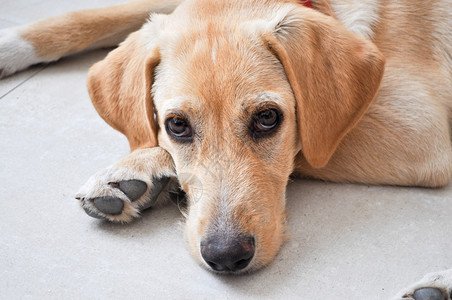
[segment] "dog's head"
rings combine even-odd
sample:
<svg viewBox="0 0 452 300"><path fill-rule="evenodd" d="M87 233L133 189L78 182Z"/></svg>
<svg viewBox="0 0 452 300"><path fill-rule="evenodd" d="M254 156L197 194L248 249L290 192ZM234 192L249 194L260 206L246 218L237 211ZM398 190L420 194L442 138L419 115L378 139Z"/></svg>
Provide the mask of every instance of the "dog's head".
<svg viewBox="0 0 452 300"><path fill-rule="evenodd" d="M331 17L289 1L186 1L171 15L153 15L150 22L131 36L91 71L89 82L92 97L101 115L111 125L127 135L132 149L159 145L170 153L174 161L179 181L188 198L188 213L186 231L189 247L196 258L216 271L243 271L254 270L269 263L277 253L284 239L285 223L285 188L293 168L294 157L301 150L312 167L324 167L343 137L359 121L375 96L383 74L384 59L374 45L348 31Z"/></svg>

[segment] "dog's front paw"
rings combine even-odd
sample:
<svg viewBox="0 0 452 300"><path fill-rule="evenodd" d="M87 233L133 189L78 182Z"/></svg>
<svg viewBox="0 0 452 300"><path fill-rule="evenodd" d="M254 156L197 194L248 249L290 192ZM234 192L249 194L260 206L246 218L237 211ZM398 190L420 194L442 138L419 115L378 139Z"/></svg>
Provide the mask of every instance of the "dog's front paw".
<svg viewBox="0 0 452 300"><path fill-rule="evenodd" d="M427 274L423 279L406 289L400 292L393 300L451 300L452 296L452 269L446 271L434 273Z"/></svg>
<svg viewBox="0 0 452 300"><path fill-rule="evenodd" d="M81 205L87 214L93 217L104 219L115 222L128 222L139 215L140 212L158 203L165 201L169 198L169 193L178 189L178 185L175 176L173 163L171 158L166 151L159 147L137 150L114 165L99 172L93 175L79 191L76 198L80 200Z"/></svg>

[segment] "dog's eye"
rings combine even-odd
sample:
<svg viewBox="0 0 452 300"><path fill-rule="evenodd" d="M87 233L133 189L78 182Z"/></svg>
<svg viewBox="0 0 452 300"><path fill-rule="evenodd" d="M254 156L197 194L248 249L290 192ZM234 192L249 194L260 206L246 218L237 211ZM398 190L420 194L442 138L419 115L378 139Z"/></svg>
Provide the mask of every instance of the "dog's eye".
<svg viewBox="0 0 452 300"><path fill-rule="evenodd" d="M181 117L177 116L174 116L167 119L166 118L165 124L166 130L169 135L176 140L182 142L189 142L192 140L193 136L192 130L190 124L186 120Z"/></svg>
<svg viewBox="0 0 452 300"><path fill-rule="evenodd" d="M253 123L251 127L253 133L253 137L259 137L268 134L272 132L277 128L280 123L281 119L281 112L275 108L271 108L259 112L254 115L253 119Z"/></svg>

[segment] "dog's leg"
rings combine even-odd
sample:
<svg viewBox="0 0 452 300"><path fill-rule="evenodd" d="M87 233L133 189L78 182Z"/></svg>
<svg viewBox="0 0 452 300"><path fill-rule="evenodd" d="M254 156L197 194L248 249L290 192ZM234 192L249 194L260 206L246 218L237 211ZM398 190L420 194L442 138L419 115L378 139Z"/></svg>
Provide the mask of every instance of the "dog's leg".
<svg viewBox="0 0 452 300"><path fill-rule="evenodd" d="M416 283L409 287L399 292L392 300L450 300L452 299L452 269L446 271L427 274L426 276Z"/></svg>
<svg viewBox="0 0 452 300"><path fill-rule="evenodd" d="M88 49L116 46L126 38L128 34L139 29L145 22L151 12L166 13L172 12L182 0L137 0L110 7L72 12L67 14L42 20L28 25L0 30L0 78L7 76L35 64L56 61L62 57Z"/></svg>
<svg viewBox="0 0 452 300"><path fill-rule="evenodd" d="M76 198L80 200L81 205L88 215L98 218L105 219L115 222L128 222L139 215L139 212L150 207L163 202L169 199L169 192L178 192L178 185L172 159L168 152L159 147L136 150L118 162L111 166L94 174L79 191Z"/></svg>

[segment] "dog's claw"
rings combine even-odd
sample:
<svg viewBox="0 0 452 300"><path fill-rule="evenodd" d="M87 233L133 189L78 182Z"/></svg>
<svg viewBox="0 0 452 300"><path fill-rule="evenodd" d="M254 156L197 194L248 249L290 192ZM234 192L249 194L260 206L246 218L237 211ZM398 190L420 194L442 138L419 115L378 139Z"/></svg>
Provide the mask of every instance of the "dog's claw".
<svg viewBox="0 0 452 300"><path fill-rule="evenodd" d="M447 300L446 296L440 289L428 287L424 287L426 288L420 288L416 290L413 294L413 299L418 300Z"/></svg>

